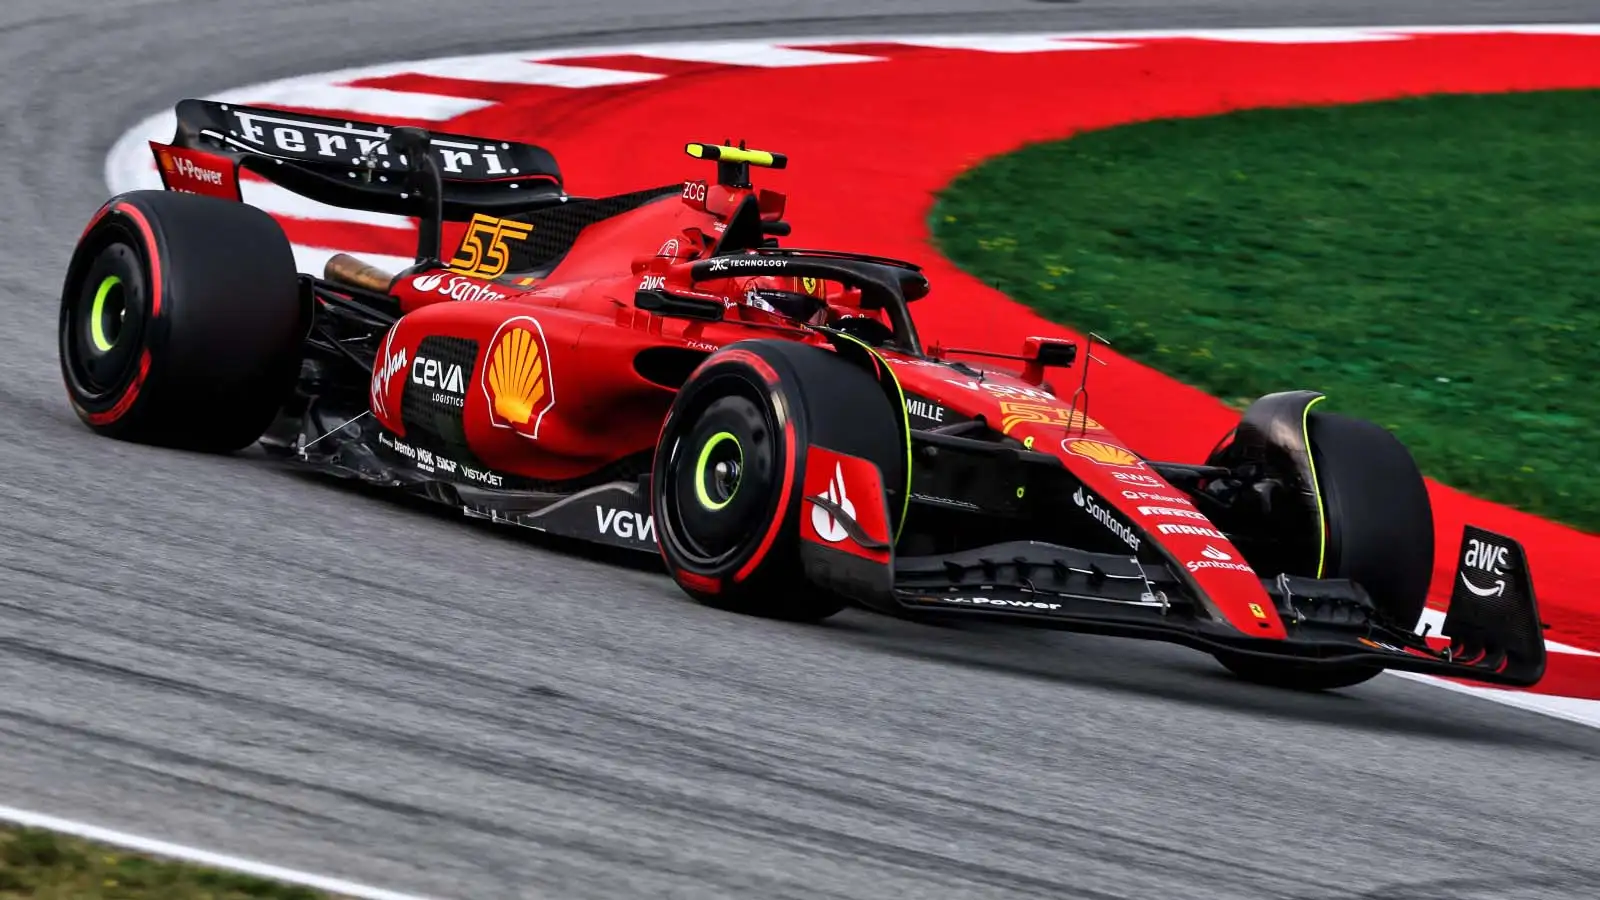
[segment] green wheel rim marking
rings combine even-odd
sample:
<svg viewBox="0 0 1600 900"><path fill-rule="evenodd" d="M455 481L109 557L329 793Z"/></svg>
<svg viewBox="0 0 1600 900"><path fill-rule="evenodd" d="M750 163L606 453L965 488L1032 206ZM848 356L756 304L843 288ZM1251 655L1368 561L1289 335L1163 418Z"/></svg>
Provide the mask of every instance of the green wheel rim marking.
<svg viewBox="0 0 1600 900"><path fill-rule="evenodd" d="M711 437L703 446L697 461L695 473L695 488L697 498L701 505L710 510L715 511L724 508L733 498L737 491L737 482L734 487L734 492L720 502L713 500L706 489L707 468L713 450L725 442L732 441L739 453L739 459L742 464L742 448L739 447L737 438L729 432L719 432Z"/></svg>
<svg viewBox="0 0 1600 900"><path fill-rule="evenodd" d="M114 343L106 337L103 321L106 301L112 289L122 284L119 276L111 275L103 279L97 289L90 314L90 334L91 340L97 350L102 353L110 351Z"/></svg>

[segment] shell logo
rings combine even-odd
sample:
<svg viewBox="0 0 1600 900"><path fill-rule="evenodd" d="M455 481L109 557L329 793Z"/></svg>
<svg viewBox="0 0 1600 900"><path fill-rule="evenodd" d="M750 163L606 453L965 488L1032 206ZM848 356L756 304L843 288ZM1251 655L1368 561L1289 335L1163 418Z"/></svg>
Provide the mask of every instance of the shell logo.
<svg viewBox="0 0 1600 900"><path fill-rule="evenodd" d="M159 150L158 155L162 168L169 174L175 172L175 166L171 154L165 150Z"/></svg>
<svg viewBox="0 0 1600 900"><path fill-rule="evenodd" d="M497 427L514 429L533 439L537 439L542 420L556 402L549 362L548 348L540 323L531 317L519 316L503 322L490 343L490 349L484 359L485 372L481 380L487 401L491 424Z"/></svg>
<svg viewBox="0 0 1600 900"><path fill-rule="evenodd" d="M1128 468L1143 469L1144 465L1133 453L1124 448L1111 444L1094 440L1078 439L1064 442L1064 448L1072 454L1086 458L1103 465Z"/></svg>

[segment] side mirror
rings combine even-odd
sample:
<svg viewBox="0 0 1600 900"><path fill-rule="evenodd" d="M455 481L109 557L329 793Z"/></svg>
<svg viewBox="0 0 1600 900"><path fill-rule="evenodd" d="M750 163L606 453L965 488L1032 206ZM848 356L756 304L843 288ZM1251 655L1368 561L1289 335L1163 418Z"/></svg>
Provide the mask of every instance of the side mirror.
<svg viewBox="0 0 1600 900"><path fill-rule="evenodd" d="M1044 369L1049 368L1070 368L1075 364L1078 351L1077 342L1066 339L1034 336L1024 339L1022 357L1027 362L1020 376L1023 380L1033 384L1041 384L1044 379Z"/></svg>
<svg viewBox="0 0 1600 900"><path fill-rule="evenodd" d="M636 308L664 317L709 321L723 321L726 310L722 303L698 298L672 295L664 289L641 289L635 292L634 303Z"/></svg>

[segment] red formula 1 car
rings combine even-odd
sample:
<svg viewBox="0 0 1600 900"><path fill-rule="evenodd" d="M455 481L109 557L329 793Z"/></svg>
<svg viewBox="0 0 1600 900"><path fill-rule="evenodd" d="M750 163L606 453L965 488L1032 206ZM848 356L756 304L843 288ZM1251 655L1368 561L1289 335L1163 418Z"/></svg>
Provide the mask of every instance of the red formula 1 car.
<svg viewBox="0 0 1600 900"><path fill-rule="evenodd" d="M1244 678L1307 689L1353 685L1389 667L1517 686L1542 677L1546 651L1523 549L1506 537L1468 527L1441 642L1416 635L1434 562L1433 521L1425 486L1407 450L1379 426L1313 409L1322 396L1304 390L1263 396L1201 464L1149 461L1048 386L1046 371L1088 363L1074 342L1033 338L1016 354L924 347L907 308L930 289L916 265L854 253L783 248L785 196L750 186L752 167L784 167L782 155L726 146L687 146L717 176L602 198L569 197L553 156L531 145L187 100L171 145L152 143L168 191L131 192L109 200L82 234L63 287L59 353L72 404L92 430L110 437L226 452L257 444L291 464L416 494L481 517L659 555L684 591L715 607L794 619L822 619L849 603L901 616L982 615L1038 626L1178 642L1207 651ZM274 219L240 201L241 167L320 202L418 217L416 264L394 276L338 255L321 278L297 273L290 245ZM447 263L440 243L445 222L467 224Z"/></svg>

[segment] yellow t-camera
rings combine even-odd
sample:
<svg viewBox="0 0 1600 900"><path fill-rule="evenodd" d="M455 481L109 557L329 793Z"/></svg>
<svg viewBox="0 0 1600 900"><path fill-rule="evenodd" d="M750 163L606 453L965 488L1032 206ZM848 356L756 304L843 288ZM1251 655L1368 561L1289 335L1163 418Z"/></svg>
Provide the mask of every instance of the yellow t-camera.
<svg viewBox="0 0 1600 900"><path fill-rule="evenodd" d="M695 158L735 164L751 165L768 168L779 169L786 169L787 157L780 153L722 145L702 143L688 143L685 148L687 154Z"/></svg>

